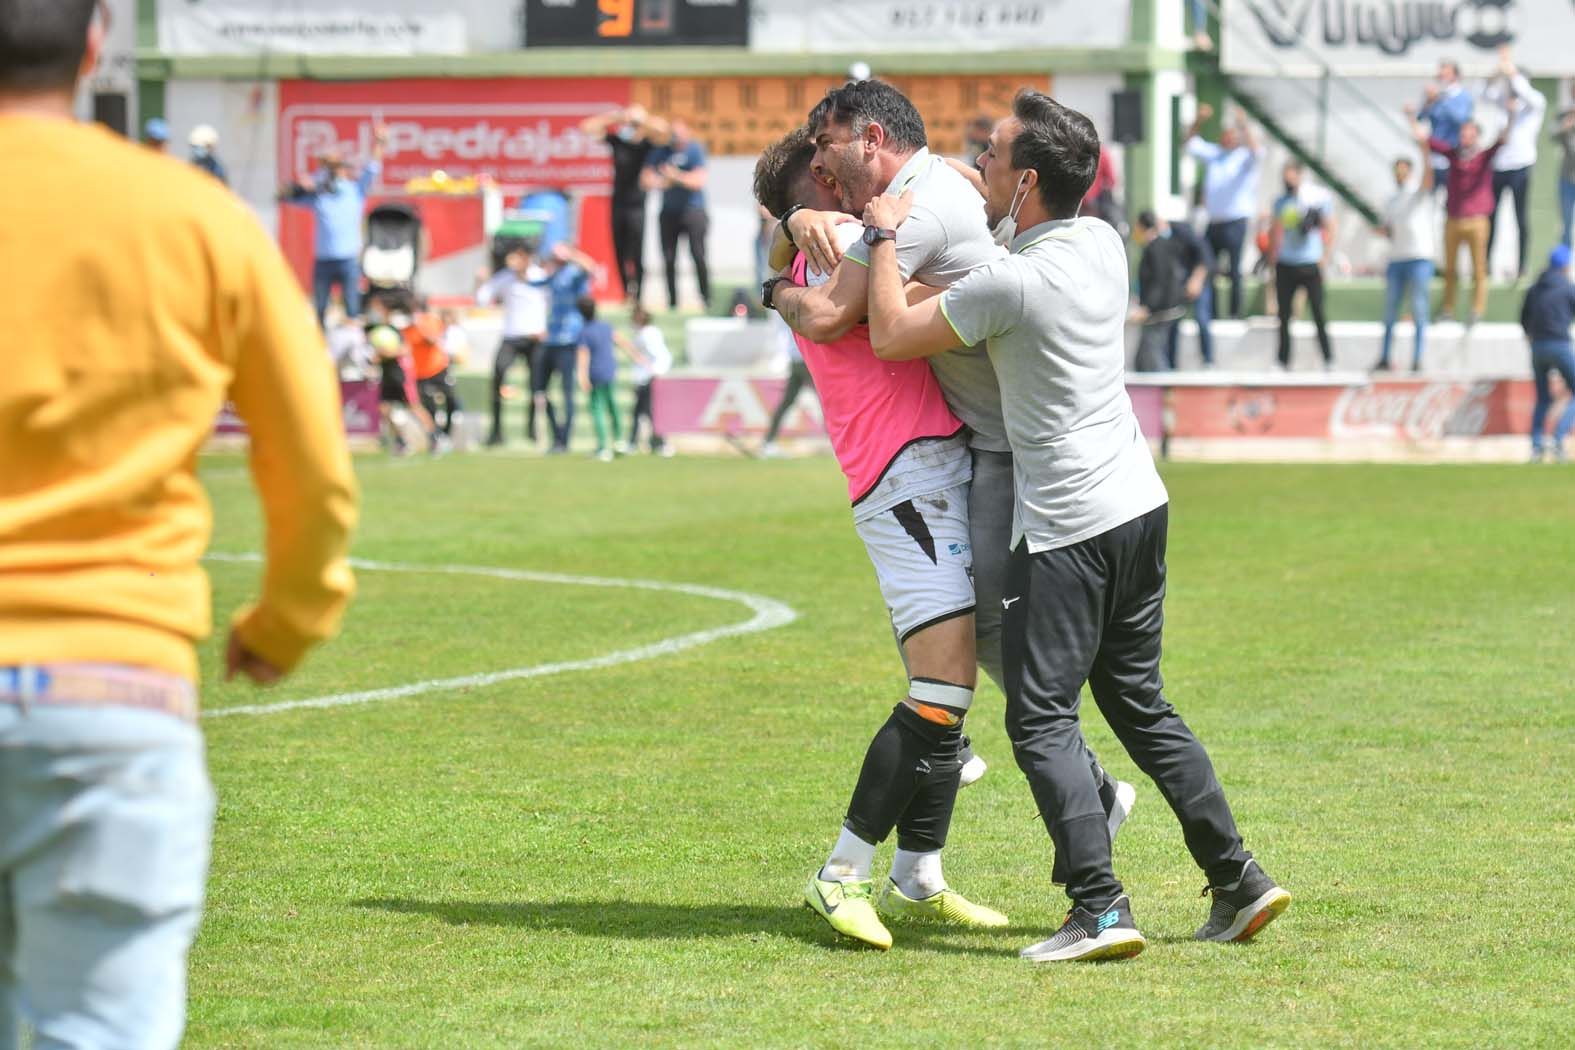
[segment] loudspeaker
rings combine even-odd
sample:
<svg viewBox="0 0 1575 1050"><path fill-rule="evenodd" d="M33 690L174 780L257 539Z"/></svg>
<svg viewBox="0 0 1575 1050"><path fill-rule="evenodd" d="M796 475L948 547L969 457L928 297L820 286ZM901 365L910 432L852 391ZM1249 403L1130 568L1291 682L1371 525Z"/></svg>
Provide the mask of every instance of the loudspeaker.
<svg viewBox="0 0 1575 1050"><path fill-rule="evenodd" d="M94 93L93 98L93 120L124 136L128 134L129 111L127 94L121 93Z"/></svg>
<svg viewBox="0 0 1575 1050"><path fill-rule="evenodd" d="M1127 145L1143 142L1146 136L1144 125L1145 121L1143 94L1137 90L1120 90L1112 93L1112 108L1113 118L1112 141L1122 145Z"/></svg>

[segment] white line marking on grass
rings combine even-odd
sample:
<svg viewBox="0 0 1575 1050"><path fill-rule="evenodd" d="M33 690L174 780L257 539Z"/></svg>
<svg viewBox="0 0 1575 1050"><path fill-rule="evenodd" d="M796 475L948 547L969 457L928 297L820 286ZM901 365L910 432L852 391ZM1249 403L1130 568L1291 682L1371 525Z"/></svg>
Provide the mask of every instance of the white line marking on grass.
<svg viewBox="0 0 1575 1050"><path fill-rule="evenodd" d="M293 710L339 707L491 685L570 672L596 670L666 656L727 638L770 630L792 623L797 617L796 611L780 601L744 592L700 585L646 580L581 576L465 565L426 565L351 559L351 566L362 571L420 573L471 576L525 582L668 592L727 601L747 606L754 614L750 619L725 626L698 631L594 657L412 683L399 686L268 703L244 705L204 711L204 717L270 714ZM260 555L210 552L206 559L221 562L261 562Z"/></svg>

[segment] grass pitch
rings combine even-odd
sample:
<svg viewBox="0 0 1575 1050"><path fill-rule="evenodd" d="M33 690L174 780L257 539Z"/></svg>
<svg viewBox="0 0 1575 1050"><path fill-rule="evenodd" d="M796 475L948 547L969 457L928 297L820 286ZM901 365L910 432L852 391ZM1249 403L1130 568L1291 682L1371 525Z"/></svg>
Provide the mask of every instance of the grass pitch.
<svg viewBox="0 0 1575 1050"><path fill-rule="evenodd" d="M1551 467L1167 467L1173 501L1166 667L1168 694L1210 749L1250 848L1297 899L1288 914L1247 947L1191 943L1208 907L1172 816L1088 705L1087 733L1108 766L1140 789L1114 854L1150 948L1129 964L1028 966L1015 952L1058 926L1066 900L1048 884L1049 845L1003 734L999 693L983 685L969 729L992 772L961 795L946 861L952 884L1013 917L1008 931L965 933L899 928L890 954L844 948L798 902L803 881L832 843L867 740L903 689L882 606L831 461L472 458L362 462L365 509L356 555L399 563L460 564L709 584L778 598L800 613L795 624L648 661L340 708L207 720L211 766L221 799L207 917L192 959L189 1046L358 1046L1565 1046L1575 1030L1575 965L1570 959L1575 714L1570 683L1575 508L1567 472ZM688 595L366 571L344 634L284 685L265 692L217 681L218 640L203 650L210 710L579 659L749 618L748 609ZM216 551L258 550L261 533L246 477L232 458L204 461L217 512ZM210 564L221 616L253 591L256 565Z"/></svg>

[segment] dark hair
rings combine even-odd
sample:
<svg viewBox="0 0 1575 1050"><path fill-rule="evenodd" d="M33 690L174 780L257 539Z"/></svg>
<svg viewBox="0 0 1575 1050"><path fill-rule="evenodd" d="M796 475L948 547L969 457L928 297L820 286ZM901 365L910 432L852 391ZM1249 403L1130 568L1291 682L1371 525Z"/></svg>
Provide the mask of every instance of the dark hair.
<svg viewBox="0 0 1575 1050"><path fill-rule="evenodd" d="M631 322L635 324L640 324L642 317L647 324L651 321L651 314L644 306L636 305L631 312Z"/></svg>
<svg viewBox="0 0 1575 1050"><path fill-rule="evenodd" d="M583 296L578 299L576 304L579 311L583 318L587 321L594 320L597 310L597 305L593 297L587 296Z"/></svg>
<svg viewBox="0 0 1575 1050"><path fill-rule="evenodd" d="M807 128L800 126L763 150L754 169L753 191L757 202L774 217L779 218L788 208L797 202L795 188L800 179L810 171L815 149Z"/></svg>
<svg viewBox="0 0 1575 1050"><path fill-rule="evenodd" d="M1100 152L1100 140L1094 125L1086 116L1063 105L1048 95L1026 88L1018 92L1013 102L1013 114L1022 125L1011 147L1011 164L1014 169L1034 169L1037 173L1040 198L1052 218L1068 218L1073 215L1095 180Z"/></svg>
<svg viewBox="0 0 1575 1050"><path fill-rule="evenodd" d="M73 88L85 54L88 30L97 7L97 0L0 0L0 90L31 92Z"/></svg>
<svg viewBox="0 0 1575 1050"><path fill-rule="evenodd" d="M889 141L900 147L915 150L928 146L923 119L908 98L890 84L875 79L863 81L851 81L838 88L830 89L822 100L811 110L806 124L812 140L829 124L850 124L855 135L862 135L870 123L877 123L883 128Z"/></svg>
<svg viewBox="0 0 1575 1050"><path fill-rule="evenodd" d="M1153 230L1158 228L1159 220L1155 212L1150 209L1145 209L1140 211L1136 218L1136 227L1146 230Z"/></svg>

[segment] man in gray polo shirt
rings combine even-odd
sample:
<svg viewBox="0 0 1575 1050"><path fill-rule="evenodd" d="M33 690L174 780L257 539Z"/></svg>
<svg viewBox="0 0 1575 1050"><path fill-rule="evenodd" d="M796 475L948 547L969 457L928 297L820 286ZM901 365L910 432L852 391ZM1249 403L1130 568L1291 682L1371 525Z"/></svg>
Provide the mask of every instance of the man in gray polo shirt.
<svg viewBox="0 0 1575 1050"><path fill-rule="evenodd" d="M871 199L863 216L871 229L870 319L872 347L884 359L926 357L985 341L1004 390L1004 420L1013 451L1017 490L1003 629L1008 734L1067 873L1072 909L1057 935L1022 952L1031 961L1119 958L1137 954L1145 944L1131 917L1130 902L1112 869L1110 844L1096 784L1083 757L1078 715L1080 689L1088 681L1097 704L1136 764L1155 780L1180 821L1190 852L1208 876L1215 903L1198 939L1247 940L1287 906L1290 899L1246 852L1206 751L1164 697L1159 669L1169 500L1124 389L1123 334L1129 273L1122 241L1107 224L1075 216L1097 167L1099 138L1087 118L1027 89L995 131L982 161L989 217L1012 232L1011 255L974 271L940 296L908 307L897 257L885 234L905 224L912 197Z"/></svg>
<svg viewBox="0 0 1575 1050"><path fill-rule="evenodd" d="M979 187L943 159L928 152L923 118L899 90L879 80L868 80L831 89L809 114L807 128L817 147L814 168L836 182L844 208L856 215L877 194L913 193L914 207L895 240L902 279L944 289L978 267L1005 256L1005 249L991 236ZM1002 593L1008 560L1013 468L995 371L982 343L930 361L950 409L969 427L973 469L969 511L976 608L976 648L978 663L1004 692L1001 651ZM815 342L834 341L863 320L867 312L869 246L858 242L842 257L836 250L833 230L846 215L793 208L782 218L787 237L823 268L834 267L829 281L816 287L776 286L772 305L795 331ZM1112 835L1132 806L1133 788L1108 777L1085 746ZM964 766L964 783L982 763Z"/></svg>

